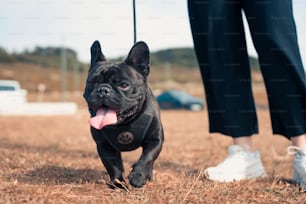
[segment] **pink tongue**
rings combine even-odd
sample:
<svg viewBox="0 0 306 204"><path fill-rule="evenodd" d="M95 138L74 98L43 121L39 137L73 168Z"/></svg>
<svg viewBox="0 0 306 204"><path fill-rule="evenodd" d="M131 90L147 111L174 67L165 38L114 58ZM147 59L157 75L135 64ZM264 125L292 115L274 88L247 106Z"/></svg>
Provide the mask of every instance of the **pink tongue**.
<svg viewBox="0 0 306 204"><path fill-rule="evenodd" d="M115 111L111 109L103 108L101 108L97 110L96 116L93 117L89 119L89 122L91 126L97 129L101 130L104 126L113 124L117 123L117 116Z"/></svg>

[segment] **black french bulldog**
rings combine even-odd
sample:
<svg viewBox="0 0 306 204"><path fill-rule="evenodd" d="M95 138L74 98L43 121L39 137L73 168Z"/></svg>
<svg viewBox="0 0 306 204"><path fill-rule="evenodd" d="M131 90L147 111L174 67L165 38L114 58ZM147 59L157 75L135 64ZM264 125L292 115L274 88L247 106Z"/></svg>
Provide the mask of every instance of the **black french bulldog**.
<svg viewBox="0 0 306 204"><path fill-rule="evenodd" d="M152 172L154 163L161 151L164 140L163 128L160 119L160 115L158 105L155 98L147 84L147 79L150 69L149 63L150 55L148 46L143 42L137 42L131 49L125 61L121 62L108 62L102 53L99 41L95 41L91 47L91 63L84 93L84 97L88 105L89 111L91 115L91 133L96 143L98 153L110 177L112 183L120 188L125 181L123 177L124 168L122 163L121 152L134 150L139 147L143 148L141 156L137 162L132 166L132 170L128 177L129 183L134 187L141 187L145 184L147 180L152 180L153 176Z"/></svg>

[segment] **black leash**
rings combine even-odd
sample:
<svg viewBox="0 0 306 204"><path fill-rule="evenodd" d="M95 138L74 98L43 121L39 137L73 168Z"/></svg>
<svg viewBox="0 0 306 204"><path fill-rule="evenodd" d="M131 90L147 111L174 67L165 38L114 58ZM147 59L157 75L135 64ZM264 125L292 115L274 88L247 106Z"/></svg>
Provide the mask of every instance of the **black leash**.
<svg viewBox="0 0 306 204"><path fill-rule="evenodd" d="M137 36L136 23L136 6L135 1L137 0L133 0L133 25L134 31L133 29L134 39L134 44L135 44L137 40Z"/></svg>

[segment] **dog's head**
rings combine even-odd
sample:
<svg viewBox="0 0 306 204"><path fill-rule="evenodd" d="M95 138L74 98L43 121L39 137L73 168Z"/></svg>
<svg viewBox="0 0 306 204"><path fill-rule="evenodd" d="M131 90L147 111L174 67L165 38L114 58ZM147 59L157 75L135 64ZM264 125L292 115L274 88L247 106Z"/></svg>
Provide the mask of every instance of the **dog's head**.
<svg viewBox="0 0 306 204"><path fill-rule="evenodd" d="M102 53L99 41L95 41L91 47L91 64L88 73L88 77L86 83L86 87L83 95L88 105L91 116L95 116L99 110L103 109L104 111L110 110L116 113L117 123L121 123L128 120L138 114L142 109L147 93L147 86L146 81L150 70L149 63L149 49L145 42L138 42L132 47L126 59L122 62L108 62Z"/></svg>

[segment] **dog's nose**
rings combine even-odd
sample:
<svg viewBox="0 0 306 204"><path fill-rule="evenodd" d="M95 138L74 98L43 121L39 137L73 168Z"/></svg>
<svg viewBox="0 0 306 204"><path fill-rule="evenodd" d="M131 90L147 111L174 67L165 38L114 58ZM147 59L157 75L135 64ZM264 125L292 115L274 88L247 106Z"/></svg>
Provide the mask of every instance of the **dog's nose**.
<svg viewBox="0 0 306 204"><path fill-rule="evenodd" d="M99 89L98 87L98 92L100 96L102 96L109 95L111 91L109 87L100 87Z"/></svg>

